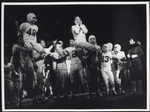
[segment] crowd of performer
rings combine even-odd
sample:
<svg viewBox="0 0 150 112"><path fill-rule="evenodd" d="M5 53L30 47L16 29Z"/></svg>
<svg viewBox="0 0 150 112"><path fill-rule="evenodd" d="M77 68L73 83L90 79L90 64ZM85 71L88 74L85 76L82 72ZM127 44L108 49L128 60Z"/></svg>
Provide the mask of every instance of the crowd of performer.
<svg viewBox="0 0 150 112"><path fill-rule="evenodd" d="M74 24L71 28L71 31L74 38L70 37L69 43L69 47L63 48L64 41L58 40L50 40L53 42L47 48L44 40L37 40L38 27L36 25L37 20L35 13L29 13L27 16L27 22L21 24L19 30L18 35L18 43L13 46L12 51L12 55L10 61L6 58L5 59L4 67L5 91L5 102L10 101L18 100L17 106L21 106L21 102L22 98L26 98L29 94L29 88L31 88L33 97L33 104L45 102L50 98L56 97L59 102L61 94L63 96L65 101L75 101L75 95L79 86L77 86L80 80L85 94L87 99L95 97L92 93L95 92L97 99L104 96L117 95L122 95L126 93L122 88L122 77L125 76L129 85L130 93L132 95L137 94L137 90L138 90L138 94L142 95L142 81L143 77L141 59L139 59L143 56L143 52L140 46L136 37L132 36L129 41L129 48L127 56L124 51L121 51L121 45L117 44L113 45L113 44L109 42L105 44L101 47L97 44L96 37L93 35L86 37L88 30L82 22L81 18L78 16L75 17ZM104 85L106 90L101 90L102 83L106 84ZM139 89L135 86L137 81Z"/></svg>

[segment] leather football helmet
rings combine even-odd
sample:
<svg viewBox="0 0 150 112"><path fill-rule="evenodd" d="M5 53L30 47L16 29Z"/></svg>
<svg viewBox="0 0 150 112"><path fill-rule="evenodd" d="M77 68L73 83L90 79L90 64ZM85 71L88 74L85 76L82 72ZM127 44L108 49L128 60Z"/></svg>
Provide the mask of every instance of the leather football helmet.
<svg viewBox="0 0 150 112"><path fill-rule="evenodd" d="M119 44L115 44L114 47L114 51L118 51L117 52L121 51L121 46Z"/></svg>
<svg viewBox="0 0 150 112"><path fill-rule="evenodd" d="M108 44L107 42L109 49L109 51L112 51L113 47L113 44L109 42Z"/></svg>
<svg viewBox="0 0 150 112"><path fill-rule="evenodd" d="M29 13L27 16L27 20L29 23L33 23L33 25L36 21L37 23L37 19L35 14L33 13Z"/></svg>
<svg viewBox="0 0 150 112"><path fill-rule="evenodd" d="M102 47L102 51L104 52L108 52L109 50L109 45L108 44L104 44Z"/></svg>

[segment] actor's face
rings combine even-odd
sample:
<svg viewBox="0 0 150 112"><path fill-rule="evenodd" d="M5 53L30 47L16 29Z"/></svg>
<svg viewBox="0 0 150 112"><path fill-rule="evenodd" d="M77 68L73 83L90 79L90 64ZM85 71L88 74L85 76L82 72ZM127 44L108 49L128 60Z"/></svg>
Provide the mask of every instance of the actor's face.
<svg viewBox="0 0 150 112"><path fill-rule="evenodd" d="M45 43L46 42L42 40L41 43L41 44L43 48L46 47Z"/></svg>
<svg viewBox="0 0 150 112"><path fill-rule="evenodd" d="M129 43L131 45L135 44L135 42L132 38L131 40L130 38Z"/></svg>

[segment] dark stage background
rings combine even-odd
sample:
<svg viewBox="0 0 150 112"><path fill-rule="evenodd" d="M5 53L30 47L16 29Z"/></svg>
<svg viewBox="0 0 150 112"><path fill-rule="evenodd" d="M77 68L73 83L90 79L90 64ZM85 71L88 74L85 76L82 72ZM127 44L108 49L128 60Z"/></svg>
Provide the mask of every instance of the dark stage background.
<svg viewBox="0 0 150 112"><path fill-rule="evenodd" d="M10 60L12 45L17 42L17 37L16 37L19 26L22 22L26 22L26 15L31 12L35 13L37 17L39 30L37 38L39 39L43 39L47 42L56 39L64 41L64 47L68 46L69 39L73 38L71 31L71 27L74 23L74 17L77 16L81 17L83 24L85 24L88 29L87 37L87 41L89 36L90 35L94 35L96 36L98 45L102 46L105 43L111 42L114 44L118 43L122 46L122 50L126 53L128 48L128 43L130 36L135 35L136 35L141 42L142 43L142 47L145 53L146 49L146 5L140 5L136 4L132 5L99 5L101 4L93 5L34 5L34 2L33 5L6 5L4 8L4 50L4 56L9 58ZM146 77L146 55L145 55L142 60L143 60L143 66L145 75Z"/></svg>

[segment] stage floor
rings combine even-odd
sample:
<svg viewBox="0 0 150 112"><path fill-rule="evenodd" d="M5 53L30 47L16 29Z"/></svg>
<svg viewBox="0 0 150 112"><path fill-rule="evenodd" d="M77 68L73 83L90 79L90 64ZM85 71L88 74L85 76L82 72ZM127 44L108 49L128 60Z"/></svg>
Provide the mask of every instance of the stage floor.
<svg viewBox="0 0 150 112"><path fill-rule="evenodd" d="M146 94L141 95L135 94L137 95L131 95L126 91L127 92L123 95L109 96L105 96L106 92L105 94L104 92L101 94L105 95L103 97L97 98L96 97L95 93L92 94L92 98L89 100L87 99L85 94L76 94L75 97L75 101L71 102L72 101L64 101L62 97L61 97L59 102L57 102L57 99L55 95L53 98L48 98L47 102L42 103L34 105L33 106L32 99L30 98L26 98L22 100L22 104L21 107L16 107L15 105L17 104L5 104L5 109L40 109L75 109L146 109L147 104L147 100Z"/></svg>

